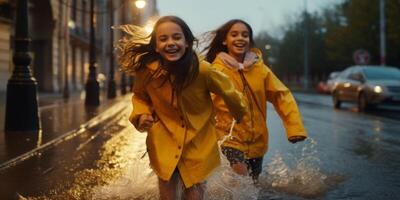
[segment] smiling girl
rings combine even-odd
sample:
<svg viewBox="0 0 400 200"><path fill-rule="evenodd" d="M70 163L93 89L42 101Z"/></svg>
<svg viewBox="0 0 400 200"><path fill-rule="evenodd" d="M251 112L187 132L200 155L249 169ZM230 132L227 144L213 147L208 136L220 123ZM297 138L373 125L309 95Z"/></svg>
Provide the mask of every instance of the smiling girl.
<svg viewBox="0 0 400 200"><path fill-rule="evenodd" d="M149 43L129 42L124 45L120 60L123 69L135 73L134 95L132 99L133 109L129 119L139 132L148 131L146 142L151 167L159 178L160 199L177 199L177 194L176 190L182 180L184 186L183 195L185 199L203 199L205 186L205 180L215 168L219 165L220 161L214 124L214 117L212 100L210 96L210 92L218 94L225 102L235 119L240 120L245 113L246 109L241 93L236 90L226 75L211 68L209 63L200 61L192 48L195 38L186 23L180 18L173 16L164 16L157 21L151 34Z"/></svg>
<svg viewBox="0 0 400 200"><path fill-rule="evenodd" d="M266 121L266 105L267 101L273 104L275 109L281 118L285 127L288 140L293 143L304 140L307 136L302 122L300 113L293 97L289 90L272 72L263 62L260 50L254 48L253 33L250 25L243 21L235 19L227 22L214 32L215 35L210 44L205 50L207 51L206 60L213 63L216 68L230 77L234 82L236 88L244 94L249 105L250 112L244 116L241 123L235 125L231 136L222 145L222 151L230 162L231 166L236 173L244 175L249 173L256 182L260 173L261 173L263 157L267 150L268 144L268 133ZM222 101L222 97L217 95L214 99L217 112L217 127L222 135L227 133L232 122L232 117L227 111L227 105Z"/></svg>

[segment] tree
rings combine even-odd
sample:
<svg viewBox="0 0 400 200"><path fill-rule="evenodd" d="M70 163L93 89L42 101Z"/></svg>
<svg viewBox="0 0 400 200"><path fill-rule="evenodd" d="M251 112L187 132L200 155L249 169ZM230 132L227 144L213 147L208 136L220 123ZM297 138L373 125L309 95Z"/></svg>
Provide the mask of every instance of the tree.
<svg viewBox="0 0 400 200"><path fill-rule="evenodd" d="M278 54L280 45L280 41L277 39L271 36L268 32L264 31L255 37L255 43L256 47L262 51L263 55L263 59L266 64L272 69L275 70L276 59Z"/></svg>
<svg viewBox="0 0 400 200"><path fill-rule="evenodd" d="M379 0L371 0L367 1L363 0L346 0L341 4L336 6L334 10L325 12L327 31L325 40L327 48L328 59L342 69L347 66L354 64L352 57L354 51L361 48L365 49L371 53L371 64L380 64L379 27ZM400 65L399 51L400 43L400 1L394 0L387 0L385 9L386 13L386 21L387 47L386 51L387 53L386 60L388 65Z"/></svg>
<svg viewBox="0 0 400 200"><path fill-rule="evenodd" d="M324 52L325 46L324 38L326 33L326 29L323 25L323 18L318 13L310 14L302 14L302 17L297 18L298 20L288 25L288 27L280 44L277 63L279 69L279 74L289 76L295 75L300 76L304 74L304 45L305 37L304 32L306 27L308 32L308 46L309 70L311 77L319 77L326 71L327 61L327 57L325 51Z"/></svg>
<svg viewBox="0 0 400 200"><path fill-rule="evenodd" d="M354 65L353 54L357 49L366 49L371 55L371 64L379 64L380 60L379 29L380 25L379 14L379 0L344 0L344 1L324 10L321 14L317 13L299 15L292 21L287 24L281 40L272 37L266 32L262 33L256 37L256 43L261 50L265 50L265 44L272 44L271 52L263 54L276 58L273 68L274 72L281 77L294 76L302 76L304 69L304 29L307 28L308 34L309 70L311 77L324 77L331 72L341 70L351 65ZM386 0L386 5L385 9L386 17L386 64L400 67L400 0Z"/></svg>

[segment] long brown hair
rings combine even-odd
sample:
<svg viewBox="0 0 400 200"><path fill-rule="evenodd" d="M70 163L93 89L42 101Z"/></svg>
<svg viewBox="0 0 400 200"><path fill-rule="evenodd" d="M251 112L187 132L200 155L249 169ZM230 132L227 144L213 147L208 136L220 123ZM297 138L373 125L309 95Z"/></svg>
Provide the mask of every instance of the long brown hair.
<svg viewBox="0 0 400 200"><path fill-rule="evenodd" d="M187 24L180 18L175 16L164 16L155 23L152 33L146 38L151 38L149 43L138 42L136 39L121 46L122 53L119 58L122 70L134 73L144 69L152 62L159 61L161 65L168 73L174 77L173 79L169 78L174 89L179 92L190 84L197 76L199 72L199 61L197 56L193 49L193 45L197 41ZM164 62L160 54L155 51L156 47L156 30L164 22L171 22L176 24L181 27L183 33L188 46L185 51L184 55L177 61L173 62Z"/></svg>
<svg viewBox="0 0 400 200"><path fill-rule="evenodd" d="M210 43L203 51L203 53L207 51L205 60L211 63L213 62L216 57L217 54L221 52L228 52L227 46L222 44L226 38L229 31L232 27L234 25L238 23L241 23L245 25L249 31L250 47L254 47L253 31L250 25L244 21L239 19L232 19L224 24L220 27L211 33L215 34Z"/></svg>

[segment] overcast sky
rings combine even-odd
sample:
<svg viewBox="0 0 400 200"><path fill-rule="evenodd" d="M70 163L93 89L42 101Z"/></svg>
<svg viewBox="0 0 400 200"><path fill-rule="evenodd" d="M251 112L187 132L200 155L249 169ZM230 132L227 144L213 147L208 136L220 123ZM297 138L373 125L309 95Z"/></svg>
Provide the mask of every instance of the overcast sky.
<svg viewBox="0 0 400 200"><path fill-rule="evenodd" d="M186 21L196 35L216 28L225 22L231 19L236 18L242 19L248 22L252 27L256 35L259 31L267 30L271 35L278 36L281 32L282 28L287 22L291 20L304 10L306 0L157 0L157 5L160 15L177 15ZM307 7L310 12L318 11L325 7L334 5L342 0L307 0Z"/></svg>

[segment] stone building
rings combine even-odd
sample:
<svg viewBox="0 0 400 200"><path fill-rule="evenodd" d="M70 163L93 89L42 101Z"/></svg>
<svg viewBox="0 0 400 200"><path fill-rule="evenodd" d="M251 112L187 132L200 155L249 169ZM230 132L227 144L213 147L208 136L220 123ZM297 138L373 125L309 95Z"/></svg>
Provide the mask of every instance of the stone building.
<svg viewBox="0 0 400 200"><path fill-rule="evenodd" d="M84 90L84 86L88 75L89 64L90 0L29 0L29 32L31 40L31 46L30 44L32 59L31 66L34 76L38 83L38 88L39 92L53 93L61 93L66 90L69 92L80 91ZM94 0L95 6L95 27L96 49L97 71L99 79L105 81L100 83L105 87L106 80L110 67L110 57L111 53L110 48L112 41L110 41L111 25L126 24L126 23L145 24L146 20L152 16L157 14L156 5L156 0L146 0L146 8L139 10L135 7L135 0ZM8 79L12 72L12 57L15 7L17 1L5 0L0 0L0 91L5 91ZM122 36L121 33L113 33L115 42ZM119 82L119 71L115 70L117 85ZM111 24L111 7L114 15L114 20ZM113 66L117 69L117 63Z"/></svg>

